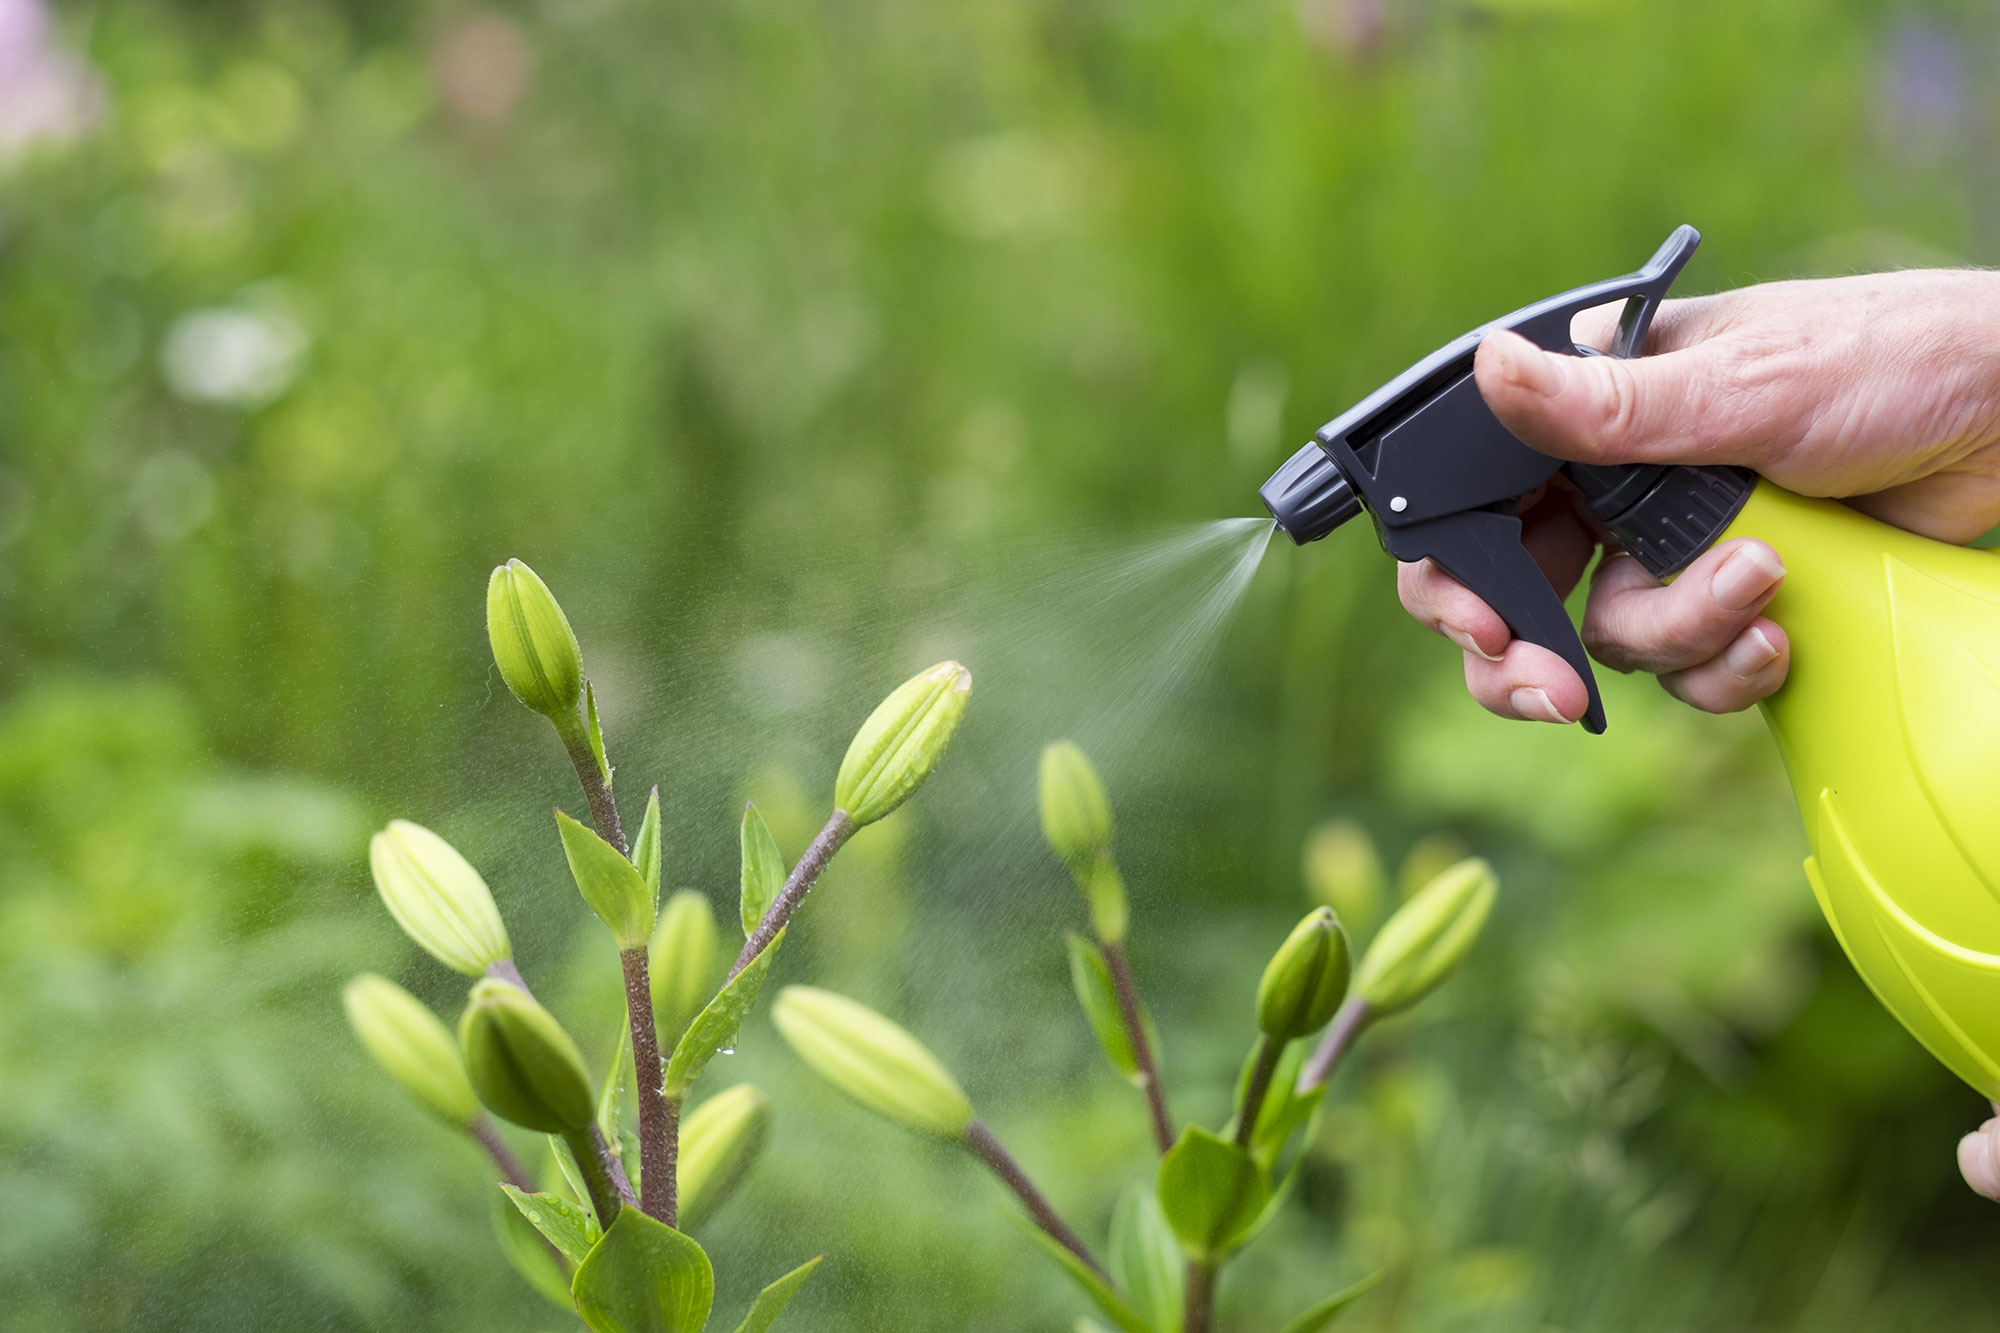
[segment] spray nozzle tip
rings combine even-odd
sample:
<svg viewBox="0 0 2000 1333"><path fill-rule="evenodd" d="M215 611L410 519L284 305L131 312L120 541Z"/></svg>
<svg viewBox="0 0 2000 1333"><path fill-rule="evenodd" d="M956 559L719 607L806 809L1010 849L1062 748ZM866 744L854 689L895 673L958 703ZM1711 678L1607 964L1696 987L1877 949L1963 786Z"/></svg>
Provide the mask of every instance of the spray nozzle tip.
<svg viewBox="0 0 2000 1333"><path fill-rule="evenodd" d="M1346 477L1316 441L1305 445L1279 468L1260 489L1259 495L1280 529L1299 546L1318 540L1361 511L1361 501Z"/></svg>

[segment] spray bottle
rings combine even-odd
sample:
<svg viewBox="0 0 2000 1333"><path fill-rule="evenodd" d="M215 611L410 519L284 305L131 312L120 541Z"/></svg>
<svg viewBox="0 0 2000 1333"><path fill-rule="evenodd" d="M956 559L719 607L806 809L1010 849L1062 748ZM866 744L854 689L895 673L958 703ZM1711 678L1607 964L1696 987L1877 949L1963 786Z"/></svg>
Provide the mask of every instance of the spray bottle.
<svg viewBox="0 0 2000 1333"><path fill-rule="evenodd" d="M1516 636L1556 652L1577 671L1590 693L1584 729L1601 734L1607 723L1593 672L1561 599L1522 544L1517 501L1561 473L1619 545L1659 578L1669 579L1716 542L1751 535L1779 550L1790 573L1765 613L1784 626L1793 648L1787 683L1760 706L1781 751L1808 836L1807 879L1844 951L1880 1001L1941 1062L1990 1099L2000 1100L2000 554L1940 543L1881 524L1837 502L1799 497L1741 467L1569 464L1529 449L1486 408L1473 378L1473 355L1486 332L1509 328L1554 353L1600 355L1571 341L1571 318L1583 309L1625 301L1609 355L1636 356L1665 292L1700 241L1697 231L1680 226L1640 271L1543 299L1441 347L1325 426L1259 490L1280 529L1302 546L1367 510L1385 550L1402 562L1431 558L1490 605Z"/></svg>

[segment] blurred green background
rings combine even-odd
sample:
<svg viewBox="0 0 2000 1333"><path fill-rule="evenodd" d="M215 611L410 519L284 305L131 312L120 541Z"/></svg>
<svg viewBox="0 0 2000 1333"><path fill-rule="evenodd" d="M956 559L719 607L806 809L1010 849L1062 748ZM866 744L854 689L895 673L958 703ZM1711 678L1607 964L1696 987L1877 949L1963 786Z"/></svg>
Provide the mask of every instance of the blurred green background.
<svg viewBox="0 0 2000 1333"><path fill-rule="evenodd" d="M1951 1146L1985 1112L1876 1008L1832 945L1797 865L1804 845L1759 721L1687 713L1644 681L1611 680L1605 740L1492 721L1460 696L1456 656L1404 619L1368 532L1272 553L1209 658L1183 662L1173 636L1212 568L1146 561L1164 526L1254 513L1254 485L1315 426L1436 343L1535 296L1635 267L1682 220L1707 234L1682 290L1905 264L2000 262L2000 15L1974 3L1279 0L549 0L515 3L0 1L0 1193L0 1323L16 1328L533 1329L560 1323L503 1264L490 1237L483 1161L369 1068L339 1017L339 984L373 967L455 1013L459 984L400 938L373 897L364 840L391 815L434 825L488 872L531 978L596 1050L616 1031L610 951L568 887L546 809L577 802L552 739L492 677L480 618L486 570L519 555L549 578L581 634L628 804L656 780L668 800L667 876L733 910L736 808L754 796L794 856L821 815L841 747L874 698L933 659L962 656L980 683L955 752L919 800L855 844L814 899L779 973L839 986L907 1021L958 1070L985 1115L1091 1236L1149 1157L1136 1099L1103 1070L1068 994L1059 933L1081 913L1032 824L1035 749L1073 733L1105 763L1135 903L1134 962L1160 1021L1177 1112L1220 1121L1263 959L1303 907L1298 848L1326 816L1363 819L1390 857L1444 829L1500 865L1502 905L1468 972L1347 1072L1294 1211L1225 1282L1226 1327L1256 1331L1376 1265L1393 1279L1349 1317L1356 1330L1921 1329L1990 1323L1996 1216L1957 1180ZM792 1318L817 1329L1067 1329L1082 1308L970 1166L869 1119L797 1068L760 1015L735 1062L779 1103L772 1153L708 1235L731 1319L759 1284L817 1250L831 1257Z"/></svg>

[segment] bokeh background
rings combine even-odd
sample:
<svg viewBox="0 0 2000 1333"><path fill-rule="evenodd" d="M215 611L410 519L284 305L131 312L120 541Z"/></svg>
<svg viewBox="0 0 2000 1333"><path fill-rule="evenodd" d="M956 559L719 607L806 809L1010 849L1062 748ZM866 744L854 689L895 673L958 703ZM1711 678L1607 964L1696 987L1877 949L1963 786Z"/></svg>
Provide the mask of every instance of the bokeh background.
<svg viewBox="0 0 2000 1333"><path fill-rule="evenodd" d="M1357 1330L1939 1329L1988 1326L1999 1220L1957 1180L1951 1146L1985 1111L1878 1011L1832 945L1797 865L1804 845L1759 721L1686 713L1644 681L1610 681L1605 739L1490 721L1459 695L1456 655L1399 616L1389 570L1363 530L1271 554L1231 616L1202 600L1236 547L1180 526L1254 513L1254 485L1316 425L1437 342L1540 294L1633 268L1682 220L1707 234L1683 290L1899 265L2000 262L2000 15L1983 3L1544 0L547 0L489 5L357 0L0 0L0 1199L0 1323L25 1329L534 1329L567 1326L506 1268L491 1239L484 1161L368 1067L339 1018L340 983L378 968L454 1013L459 985L393 931L367 881L365 837L392 815L438 827L488 872L531 977L594 1050L611 1040L610 950L568 887L546 809L576 800L551 737L492 677L481 622L485 571L519 555L549 578L581 632L628 804L656 780L668 801L668 876L733 912L736 809L754 796L794 856L821 816L841 746L875 697L933 659L962 656L980 683L955 752L919 800L856 843L812 902L779 972L842 987L906 1020L958 1070L985 1114L1090 1235L1149 1156L1135 1098L1101 1066L1069 998L1059 934L1081 914L1031 819L1036 747L1074 733L1104 761L1135 904L1134 962L1159 1019L1178 1112L1220 1120L1263 959L1304 905L1299 848L1328 816L1363 820L1389 859L1441 831L1498 862L1502 904L1468 971L1347 1071L1292 1213L1224 1284L1230 1328L1253 1331L1378 1265L1392 1281L1350 1316ZM759 1284L816 1250L831 1257L791 1318L816 1329L1067 1329L1083 1308L968 1164L869 1119L798 1069L760 1014L731 1067L778 1101L772 1152L708 1235L731 1319Z"/></svg>

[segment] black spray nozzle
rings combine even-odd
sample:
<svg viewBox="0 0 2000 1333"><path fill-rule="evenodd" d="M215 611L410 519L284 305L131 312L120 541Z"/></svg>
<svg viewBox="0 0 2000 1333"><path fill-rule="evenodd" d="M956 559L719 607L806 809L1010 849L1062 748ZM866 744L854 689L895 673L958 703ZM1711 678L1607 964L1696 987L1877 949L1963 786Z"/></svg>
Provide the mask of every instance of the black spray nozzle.
<svg viewBox="0 0 2000 1333"><path fill-rule="evenodd" d="M1438 349L1325 426L1266 482L1259 495L1281 528L1299 545L1317 540L1366 508L1386 551L1401 561L1433 560L1493 607L1514 635L1556 652L1578 672L1590 695L1583 723L1592 733L1604 730L1604 713L1592 670L1560 597L1522 544L1519 500L1560 474L1578 488L1588 508L1621 545L1661 578L1679 570L1717 539L1747 498L1756 476L1741 468L1643 465L1605 467L1569 464L1534 451L1508 431L1485 405L1472 374L1473 358L1487 332L1508 329L1555 353L1597 355L1571 341L1571 319L1582 310L1618 301L1625 303L1609 355L1638 355L1658 305L1701 238L1684 225L1636 273L1571 290L1515 311Z"/></svg>

